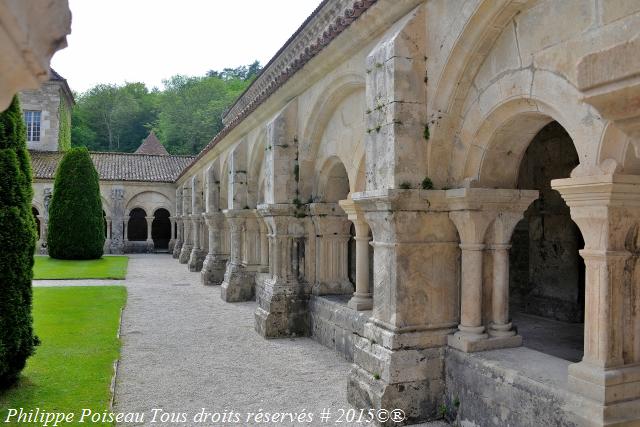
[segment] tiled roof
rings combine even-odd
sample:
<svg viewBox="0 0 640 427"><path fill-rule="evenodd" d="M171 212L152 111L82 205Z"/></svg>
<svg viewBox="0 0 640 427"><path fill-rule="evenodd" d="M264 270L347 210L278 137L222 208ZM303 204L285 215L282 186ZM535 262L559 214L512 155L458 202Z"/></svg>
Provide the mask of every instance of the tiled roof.
<svg viewBox="0 0 640 427"><path fill-rule="evenodd" d="M281 87L306 64L332 42L339 35L371 7L378 0L323 0L320 4L301 26L280 49L263 69L252 83L244 91L230 108L223 118L224 127L203 149L194 159L194 163L206 154L259 106Z"/></svg>
<svg viewBox="0 0 640 427"><path fill-rule="evenodd" d="M91 152L90 154L101 180L112 181L138 181L161 182L174 182L183 170L190 164L194 157L190 156L158 155L106 152ZM34 179L53 179L58 164L64 153L58 152L30 151Z"/></svg>
<svg viewBox="0 0 640 427"><path fill-rule="evenodd" d="M160 142L152 130L147 137L135 152L135 154L140 154L163 155L170 155L166 149Z"/></svg>

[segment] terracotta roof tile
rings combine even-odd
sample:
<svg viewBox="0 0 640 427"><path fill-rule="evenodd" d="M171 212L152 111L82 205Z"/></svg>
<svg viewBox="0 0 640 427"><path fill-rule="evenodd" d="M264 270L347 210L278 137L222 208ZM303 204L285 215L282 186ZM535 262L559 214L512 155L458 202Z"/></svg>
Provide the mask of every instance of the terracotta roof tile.
<svg viewBox="0 0 640 427"><path fill-rule="evenodd" d="M112 181L139 181L162 182L174 182L184 168L190 164L194 157L190 156L158 155L108 152L91 152L90 154L101 180ZM30 151L33 173L33 177L37 179L53 179L58 164L64 153L59 152Z"/></svg>
<svg viewBox="0 0 640 427"><path fill-rule="evenodd" d="M165 147L161 143L158 139L153 131L151 132L135 152L135 154L140 154L163 155L169 155L169 154Z"/></svg>

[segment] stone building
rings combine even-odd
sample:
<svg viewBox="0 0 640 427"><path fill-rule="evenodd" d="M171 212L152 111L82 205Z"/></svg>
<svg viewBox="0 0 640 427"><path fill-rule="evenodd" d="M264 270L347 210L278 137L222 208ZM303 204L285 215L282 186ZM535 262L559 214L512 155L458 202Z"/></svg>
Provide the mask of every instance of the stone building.
<svg viewBox="0 0 640 427"><path fill-rule="evenodd" d="M404 409L409 423L446 416L467 425L495 426L556 425L640 425L640 72L640 2L623 0L332 0L322 2L224 116L224 128L174 182L178 230L174 255L192 271L201 271L203 285L218 285L224 301L256 300L255 329L266 338L309 335L355 363L346 383L350 403L359 408Z"/></svg>
<svg viewBox="0 0 640 427"><path fill-rule="evenodd" d="M122 253L172 251L175 241L176 226L175 215L175 179L194 158L190 156L170 156L152 131L135 153L91 152L90 154L100 178L100 189L105 220L105 253L118 254ZM52 78L38 90L21 91L20 96L29 136L39 136L28 141L32 163L34 195L32 210L36 220L38 231L38 242L36 250L41 253L46 253L46 239L49 201L52 196L55 172L63 154L64 147L60 146L60 117L70 112L72 97L65 80L53 71ZM70 117L66 124L70 126ZM36 127L35 118L39 119Z"/></svg>
<svg viewBox="0 0 640 427"><path fill-rule="evenodd" d="M65 79L52 69L50 69L50 78L37 89L20 91L19 97L24 116L27 133L27 145L29 149L43 151L53 151L70 146L71 130L71 112L75 101L72 93Z"/></svg>

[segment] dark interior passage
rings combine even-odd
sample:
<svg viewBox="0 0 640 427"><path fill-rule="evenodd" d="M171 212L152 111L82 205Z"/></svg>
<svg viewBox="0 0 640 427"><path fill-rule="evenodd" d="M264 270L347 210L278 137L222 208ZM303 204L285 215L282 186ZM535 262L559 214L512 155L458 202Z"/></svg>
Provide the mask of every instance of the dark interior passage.
<svg viewBox="0 0 640 427"><path fill-rule="evenodd" d="M584 247L584 241L577 225L571 220L569 208L558 192L551 188L551 180L569 177L571 172L579 163L578 154L569 135L557 122L552 122L541 130L530 143L521 163L518 181L518 189L534 189L540 192L539 198L532 203L514 230L510 255L510 308L514 317L518 317L518 313L577 325L572 328L562 329L564 334L579 334L571 339L557 340L560 336L558 323L539 321L533 329L529 329L530 341L535 339L537 350L543 351L546 336L554 342L548 348L562 346L562 340L572 347L582 348L581 324L584 320L584 263L578 252ZM520 331L527 346L527 334L524 324ZM575 352L556 351L557 355L571 355L576 356ZM534 317L525 317L521 321L536 323Z"/></svg>
<svg viewBox="0 0 640 427"><path fill-rule="evenodd" d="M154 249L168 249L169 242L171 238L171 228L170 213L164 207L159 209L154 212L154 218L152 224L152 238L154 242Z"/></svg>

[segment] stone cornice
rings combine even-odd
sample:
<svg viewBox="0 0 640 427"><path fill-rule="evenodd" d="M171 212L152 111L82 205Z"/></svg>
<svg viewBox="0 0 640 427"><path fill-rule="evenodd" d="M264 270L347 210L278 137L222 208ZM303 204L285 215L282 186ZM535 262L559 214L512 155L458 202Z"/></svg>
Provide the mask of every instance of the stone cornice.
<svg viewBox="0 0 640 427"><path fill-rule="evenodd" d="M378 0L325 0L294 34L267 65L253 83L245 91L233 105L223 119L224 127L204 148L191 163L193 165L223 139L257 108L299 71L306 64L316 56ZM190 168L185 168L179 178Z"/></svg>
<svg viewBox="0 0 640 427"><path fill-rule="evenodd" d="M251 111L301 68L372 5L378 0L324 0L310 16L275 55L265 67L255 80L236 101L225 115L223 119L225 127L230 125L240 117L245 116L247 111Z"/></svg>

